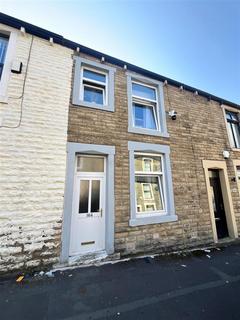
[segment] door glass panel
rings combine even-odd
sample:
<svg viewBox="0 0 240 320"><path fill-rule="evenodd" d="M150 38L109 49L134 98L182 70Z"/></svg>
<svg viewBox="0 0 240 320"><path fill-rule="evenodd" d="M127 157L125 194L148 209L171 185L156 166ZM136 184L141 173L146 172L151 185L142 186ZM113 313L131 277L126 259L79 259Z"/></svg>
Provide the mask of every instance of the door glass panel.
<svg viewBox="0 0 240 320"><path fill-rule="evenodd" d="M88 209L89 193L89 180L80 180L80 188L79 205L79 213L88 213Z"/></svg>
<svg viewBox="0 0 240 320"><path fill-rule="evenodd" d="M91 200L91 212L99 212L100 208L100 180L92 180Z"/></svg>
<svg viewBox="0 0 240 320"><path fill-rule="evenodd" d="M104 172L104 158L93 157L83 156L79 156L77 160L77 171L80 172Z"/></svg>

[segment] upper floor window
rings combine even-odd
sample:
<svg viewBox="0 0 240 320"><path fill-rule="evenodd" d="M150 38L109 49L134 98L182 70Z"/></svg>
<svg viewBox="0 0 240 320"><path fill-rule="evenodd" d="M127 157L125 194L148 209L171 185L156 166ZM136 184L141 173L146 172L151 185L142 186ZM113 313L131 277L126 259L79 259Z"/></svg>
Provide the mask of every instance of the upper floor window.
<svg viewBox="0 0 240 320"><path fill-rule="evenodd" d="M228 128L229 137L231 146L235 148L240 148L240 122L239 118L238 113L230 112L231 111L226 111L227 126Z"/></svg>
<svg viewBox="0 0 240 320"><path fill-rule="evenodd" d="M162 83L154 80L133 74L128 74L127 80L128 86L128 94L129 122L128 131L136 133L151 135L157 135L161 136L168 137L166 125L166 117L164 108L163 97L163 92Z"/></svg>
<svg viewBox="0 0 240 320"><path fill-rule="evenodd" d="M84 67L82 67L82 78L81 87L80 91L82 100L86 102L92 103L100 105L106 105L107 103L107 77L108 77L107 73L100 72L96 70L91 69Z"/></svg>
<svg viewBox="0 0 240 320"><path fill-rule="evenodd" d="M109 111L114 111L114 74L116 69L107 65L79 57L75 57L75 71L73 89L73 96L72 101L74 105L76 105L104 110Z"/></svg>
<svg viewBox="0 0 240 320"><path fill-rule="evenodd" d="M158 117L157 106L158 102L157 101L156 88L144 85L136 82L132 82L132 98L133 120L133 125L136 127L157 130L155 129L159 129L159 121Z"/></svg>
<svg viewBox="0 0 240 320"><path fill-rule="evenodd" d="M1 78L3 69L5 61L6 53L8 45L8 37L4 35L0 34L0 80Z"/></svg>

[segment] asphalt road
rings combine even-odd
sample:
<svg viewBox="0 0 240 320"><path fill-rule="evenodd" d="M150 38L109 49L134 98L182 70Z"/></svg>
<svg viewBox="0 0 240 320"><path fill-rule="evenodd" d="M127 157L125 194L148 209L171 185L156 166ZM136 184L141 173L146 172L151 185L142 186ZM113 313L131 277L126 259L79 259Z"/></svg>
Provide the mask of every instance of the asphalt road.
<svg viewBox="0 0 240 320"><path fill-rule="evenodd" d="M18 319L24 320L53 319L65 320L106 319L127 319L131 320L152 319L175 319L179 320L192 319L196 320L209 319L240 320L240 245L233 245L220 250L212 249L210 253L202 251L186 256L143 258L95 267L82 268L55 273L54 278L40 277L28 278L17 284L14 279L7 280L0 280L0 320L13 320Z"/></svg>

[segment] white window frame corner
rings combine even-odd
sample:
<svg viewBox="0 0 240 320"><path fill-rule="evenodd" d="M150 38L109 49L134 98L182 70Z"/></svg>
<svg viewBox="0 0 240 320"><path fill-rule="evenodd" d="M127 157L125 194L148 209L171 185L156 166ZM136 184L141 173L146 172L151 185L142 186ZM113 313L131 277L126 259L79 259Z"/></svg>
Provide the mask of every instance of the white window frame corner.
<svg viewBox="0 0 240 320"><path fill-rule="evenodd" d="M159 81L128 72L127 75L127 85L128 107L128 131L133 133L149 135L165 137L169 138L169 134L167 130L166 117L165 107L164 104L164 100L163 83ZM156 112L157 124L158 130L151 129L135 127L133 123L132 98L132 81L137 83L155 88L157 101L156 108Z"/></svg>
<svg viewBox="0 0 240 320"><path fill-rule="evenodd" d="M6 29L0 29L0 34L4 34L8 36L8 44L5 58L4 65L2 72L2 75L0 81L0 103L8 103L8 91L9 83L11 75L12 64L15 58L16 54L16 47L18 34L19 32Z"/></svg>
<svg viewBox="0 0 240 320"><path fill-rule="evenodd" d="M154 144L137 142L133 141L128 141L129 159L130 185L130 216L129 225L132 227L143 225L164 223L167 222L174 222L178 220L178 217L175 212L174 199L172 180L171 168L170 161L170 147L165 145ZM135 153L151 153L162 156L163 164L162 162L163 168L163 196L165 208L165 214L159 214L159 213L149 216L144 215L140 216L137 211L136 199L135 184L135 168L134 157Z"/></svg>
<svg viewBox="0 0 240 320"><path fill-rule="evenodd" d="M81 106L95 109L113 112L115 111L114 102L114 88L115 76L116 68L94 61L78 56L74 56L75 65L73 85L72 100L72 104L77 106ZM106 104L101 104L91 103L83 100L83 84L82 80L83 74L83 70L84 66L87 69L105 74L106 74L105 100Z"/></svg>

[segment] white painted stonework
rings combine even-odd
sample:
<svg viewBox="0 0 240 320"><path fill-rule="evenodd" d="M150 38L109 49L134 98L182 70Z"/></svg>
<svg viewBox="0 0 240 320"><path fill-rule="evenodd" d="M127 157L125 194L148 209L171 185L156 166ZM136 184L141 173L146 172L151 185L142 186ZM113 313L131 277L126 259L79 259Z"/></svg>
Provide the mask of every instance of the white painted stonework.
<svg viewBox="0 0 240 320"><path fill-rule="evenodd" d="M72 62L72 50L56 44L52 45L47 41L34 37L31 52L23 99L23 110L21 126L17 128L10 128L0 127L0 273L43 264L51 264L58 261L60 252L64 188L65 180L68 109L71 90ZM16 51L16 58L23 62L23 70L21 74L11 74L8 82L6 103L0 102L0 126L14 127L18 124L20 117L23 85L32 37L28 34L23 35L17 32ZM11 28L0 24L0 30L16 31Z"/></svg>

